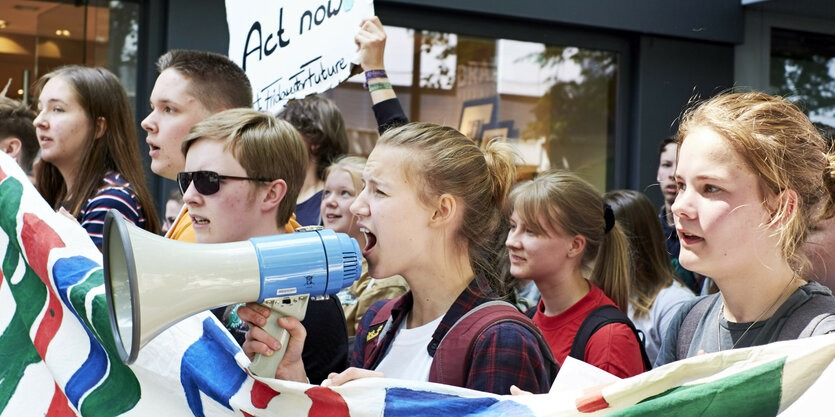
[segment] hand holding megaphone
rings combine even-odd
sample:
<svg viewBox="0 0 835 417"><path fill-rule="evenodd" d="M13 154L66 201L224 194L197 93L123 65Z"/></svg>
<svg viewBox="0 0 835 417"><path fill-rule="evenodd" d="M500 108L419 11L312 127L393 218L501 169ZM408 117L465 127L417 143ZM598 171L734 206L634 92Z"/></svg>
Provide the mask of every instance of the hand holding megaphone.
<svg viewBox="0 0 835 417"><path fill-rule="evenodd" d="M357 242L346 235L328 230L312 230L289 234L252 238L247 241L217 244L199 244L180 242L161 237L130 224L115 210L110 210L105 218L103 242L105 289L112 330L120 356L128 365L137 359L139 349L168 327L187 317L214 307L253 301L278 300L269 302L277 315L270 319L280 330L272 335L278 339L290 337L276 324L278 315L290 315L302 319L310 296L327 296L351 285L361 275L361 255ZM283 353L277 352L266 360L256 358L250 369L258 376L273 377Z"/></svg>

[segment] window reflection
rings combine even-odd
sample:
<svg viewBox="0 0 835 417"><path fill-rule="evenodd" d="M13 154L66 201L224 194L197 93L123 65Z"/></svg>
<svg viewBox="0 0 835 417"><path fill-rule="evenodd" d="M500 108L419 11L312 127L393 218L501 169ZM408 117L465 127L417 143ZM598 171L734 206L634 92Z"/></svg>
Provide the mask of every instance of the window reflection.
<svg viewBox="0 0 835 417"><path fill-rule="evenodd" d="M822 34L780 29L772 29L770 71L770 87L775 94L783 96L800 106L808 115L811 120L835 127L835 36Z"/></svg>
<svg viewBox="0 0 835 417"><path fill-rule="evenodd" d="M386 70L404 109L411 119L448 125L457 128L482 145L495 136L509 141L523 153L524 162L520 169L527 175L550 168L567 168L578 172L602 191L606 189L607 175L611 171L617 64L617 55L611 52L506 39L495 39L451 33L424 31L387 26ZM368 154L377 136L370 98L362 86L363 78L360 74L329 93L345 115L352 141L352 152Z"/></svg>
<svg viewBox="0 0 835 417"><path fill-rule="evenodd" d="M28 95L28 89L39 77L60 66L73 65L104 66L114 72L123 83L133 104L136 86L137 50L139 3L133 1L92 1L78 5L65 2L47 1L0 2L0 15L5 24L0 30L0 81L12 80L5 95L13 98L32 100Z"/></svg>

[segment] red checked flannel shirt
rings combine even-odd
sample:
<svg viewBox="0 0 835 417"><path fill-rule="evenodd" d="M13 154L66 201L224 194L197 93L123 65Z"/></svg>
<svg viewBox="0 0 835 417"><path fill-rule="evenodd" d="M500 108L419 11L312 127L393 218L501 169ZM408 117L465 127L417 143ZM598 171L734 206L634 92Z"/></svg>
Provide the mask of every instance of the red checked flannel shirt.
<svg viewBox="0 0 835 417"><path fill-rule="evenodd" d="M511 384L533 393L547 393L551 383L547 366L534 335L517 323L501 323L488 328L476 341L473 348L474 354L469 369L466 388L499 394L508 394ZM392 321L387 327L385 323L378 324L374 329L368 329L374 318L386 301L377 302L370 307L358 325L355 347L352 353L351 366L366 369L375 369L382 359L407 312L411 309L413 301L411 290L398 299L391 313ZM427 345L428 355L433 356L440 342L454 323L469 310L482 303L499 298L495 294L483 292L480 287L487 288L486 284L479 285L476 278L459 296L447 312L433 335L433 340ZM383 344L378 350L381 354L371 356L371 352L378 342Z"/></svg>

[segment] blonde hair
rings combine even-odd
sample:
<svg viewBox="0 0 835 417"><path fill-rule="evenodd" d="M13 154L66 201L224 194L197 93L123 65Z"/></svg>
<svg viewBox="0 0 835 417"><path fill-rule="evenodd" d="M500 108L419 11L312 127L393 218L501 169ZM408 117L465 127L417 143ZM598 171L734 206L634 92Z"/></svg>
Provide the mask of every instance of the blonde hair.
<svg viewBox="0 0 835 417"><path fill-rule="evenodd" d="M750 169L759 179L759 191L763 201L763 208L773 216L766 227L777 227L778 245L784 258L795 272L800 273L807 267L808 261L803 253L797 249L807 240L809 228L821 218L827 218L835 214L832 198L835 187L835 155L830 154L824 139L802 111L785 99L758 92L742 93L724 93L709 99L684 112L678 133L679 147L685 141L689 133L698 128L708 128L725 138ZM786 190L793 190L798 196L792 210L791 202L785 199L776 207L769 207L768 201Z"/></svg>
<svg viewBox="0 0 835 417"><path fill-rule="evenodd" d="M560 230L571 236L582 235L586 241L582 261L584 275L595 285L599 287L623 312L627 311L629 296L630 270L629 246L626 237L616 221L607 234L603 200L594 187L573 173L565 171L551 171L518 185L510 193L507 206L534 232L550 236L552 232Z"/></svg>
<svg viewBox="0 0 835 417"><path fill-rule="evenodd" d="M505 296L508 289L507 284L500 279L496 266L503 246L505 230L501 228L504 218L501 209L509 189L515 179L515 151L506 143L492 141L483 152L471 139L453 128L427 123L411 123L385 131L376 145L407 148L416 151L403 168L406 178L418 178L421 200L428 204L434 198L446 194L454 196L463 210L462 221L458 235L461 244L467 248L472 268L478 274L482 274L499 295Z"/></svg>
<svg viewBox="0 0 835 417"><path fill-rule="evenodd" d="M648 313L661 290L670 286L678 277L672 266L665 242L665 237L655 208L649 198L635 190L614 190L604 194L603 200L611 206L617 221L623 230L629 242L631 257L631 295L629 302L633 306L635 318L645 317Z"/></svg>
<svg viewBox="0 0 835 417"><path fill-rule="evenodd" d="M297 198L304 180L307 163L307 153L304 142L298 132L287 122L254 110L241 108L228 110L217 113L194 125L182 143L182 151L185 156L191 145L200 138L225 141L224 149L231 151L238 163L244 168L248 177L258 178L283 179L287 185L286 194L278 206L277 225L282 226L288 222L295 209Z"/></svg>
<svg viewBox="0 0 835 417"><path fill-rule="evenodd" d="M326 169L324 175L325 181L335 170L342 170L348 173L351 178L355 194L358 194L362 188L362 172L368 159L360 156L345 155L338 158L330 165Z"/></svg>

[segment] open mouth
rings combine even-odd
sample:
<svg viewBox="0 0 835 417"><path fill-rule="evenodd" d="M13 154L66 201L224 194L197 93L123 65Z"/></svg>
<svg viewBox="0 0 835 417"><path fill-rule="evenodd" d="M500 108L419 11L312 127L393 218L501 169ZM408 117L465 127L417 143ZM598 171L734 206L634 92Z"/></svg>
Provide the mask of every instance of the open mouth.
<svg viewBox="0 0 835 417"><path fill-rule="evenodd" d="M334 221L339 219L343 217L342 216L337 214L334 214L330 213L332 214L325 214L324 218L329 221Z"/></svg>
<svg viewBox="0 0 835 417"><path fill-rule="evenodd" d="M690 245L704 241L704 238L696 235L684 232L680 230L678 232L680 240L686 245Z"/></svg>
<svg viewBox="0 0 835 417"><path fill-rule="evenodd" d="M211 222L207 219L197 216L190 216L194 225L206 225L210 223Z"/></svg>
<svg viewBox="0 0 835 417"><path fill-rule="evenodd" d="M370 252L376 244L376 236L367 229L361 226L360 231L366 236L366 245L362 251L363 256Z"/></svg>

